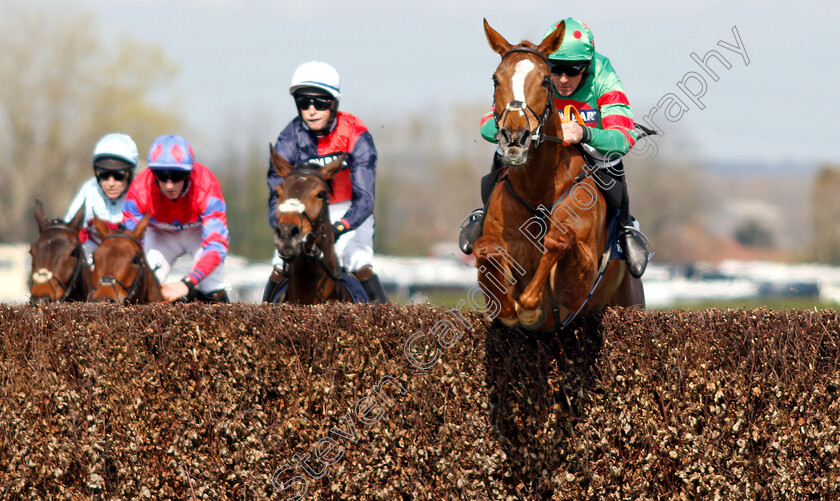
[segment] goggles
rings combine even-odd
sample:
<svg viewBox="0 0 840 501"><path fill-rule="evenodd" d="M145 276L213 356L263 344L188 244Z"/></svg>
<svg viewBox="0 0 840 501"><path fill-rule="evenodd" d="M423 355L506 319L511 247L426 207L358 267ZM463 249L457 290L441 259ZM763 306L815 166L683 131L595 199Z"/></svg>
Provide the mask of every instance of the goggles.
<svg viewBox="0 0 840 501"><path fill-rule="evenodd" d="M330 109L334 101L333 99L317 96L300 95L295 97L296 104L299 110L305 110L312 106L318 111L324 111Z"/></svg>
<svg viewBox="0 0 840 501"><path fill-rule="evenodd" d="M565 74L569 77L576 77L585 71L589 65L585 62L581 63L572 63L565 61L551 61L550 68L552 74L559 75Z"/></svg>
<svg viewBox="0 0 840 501"><path fill-rule="evenodd" d="M166 182L170 181L176 183L183 181L190 175L190 171L170 169L152 169L153 174L159 182Z"/></svg>
<svg viewBox="0 0 840 501"><path fill-rule="evenodd" d="M129 176L129 171L119 170L104 169L94 168L96 178L100 181L103 181L112 178L116 181L119 182L125 181Z"/></svg>

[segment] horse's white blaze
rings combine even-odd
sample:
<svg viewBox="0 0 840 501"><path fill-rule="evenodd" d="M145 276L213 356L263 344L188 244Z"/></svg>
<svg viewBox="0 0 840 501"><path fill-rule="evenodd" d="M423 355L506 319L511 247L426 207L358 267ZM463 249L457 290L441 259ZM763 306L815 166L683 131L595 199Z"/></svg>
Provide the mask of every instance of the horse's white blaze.
<svg viewBox="0 0 840 501"><path fill-rule="evenodd" d="M523 59L516 64L515 68L515 72L512 78L511 83L514 96L514 100L526 103L525 90L525 83L527 76L535 67L534 63L527 59Z"/></svg>
<svg viewBox="0 0 840 501"><path fill-rule="evenodd" d="M54 277L51 271L45 268L41 268L32 275L32 279L33 283L38 284L47 283Z"/></svg>
<svg viewBox="0 0 840 501"><path fill-rule="evenodd" d="M299 199L291 198L287 199L277 206L277 213L290 213L288 212L303 213L305 210L305 206Z"/></svg>

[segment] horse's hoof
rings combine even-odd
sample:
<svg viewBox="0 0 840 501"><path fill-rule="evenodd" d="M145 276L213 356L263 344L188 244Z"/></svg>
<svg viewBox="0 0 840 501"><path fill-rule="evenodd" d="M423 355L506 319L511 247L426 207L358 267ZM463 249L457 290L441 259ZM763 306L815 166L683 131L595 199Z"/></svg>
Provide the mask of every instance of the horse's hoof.
<svg viewBox="0 0 840 501"><path fill-rule="evenodd" d="M514 327L519 324L519 322L518 318L514 316L515 317L499 317L499 319L505 326L510 327Z"/></svg>
<svg viewBox="0 0 840 501"><path fill-rule="evenodd" d="M523 326L528 327L535 327L543 323L544 319L543 309L538 308L533 310L524 310L520 311L518 315L519 321Z"/></svg>

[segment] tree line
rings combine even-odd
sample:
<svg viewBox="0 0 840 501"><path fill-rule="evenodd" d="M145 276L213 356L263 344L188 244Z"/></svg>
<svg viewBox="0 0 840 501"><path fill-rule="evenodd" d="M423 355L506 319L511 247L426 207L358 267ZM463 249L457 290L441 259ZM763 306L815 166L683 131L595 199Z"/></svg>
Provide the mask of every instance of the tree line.
<svg viewBox="0 0 840 501"><path fill-rule="evenodd" d="M36 233L31 211L35 197L46 201L49 215L62 216L75 192L91 174L90 155L94 144L105 132L127 132L137 141L143 165L145 146L162 133L189 130L176 105L151 98L171 88L178 73L162 47L127 38L112 46L99 38L96 19L92 15L58 7L47 12L9 5L0 23L0 152L0 215L0 242L33 242ZM486 102L455 107L444 119L415 115L372 129L379 153L376 205L376 252L400 255L427 255L437 242L456 242L460 221L480 203L479 178L489 170L494 147L478 137L478 118L487 111ZM703 167L678 148L654 159L629 157L628 184L631 194L631 211L641 222L660 261L686 261L696 254L696 245L686 229L703 224L703 218L719 201ZM197 158L217 173L226 197L232 253L251 258L269 260L273 247L273 237L266 218L268 192L265 179L268 162L267 142L280 132L246 130L210 157L197 150ZM840 204L834 194L840 186L840 168L827 164L814 179L808 222L815 229L799 258L840 265ZM773 247L773 229L762 221L744 220L732 232L732 237L745 246ZM365 121L364 110L353 110Z"/></svg>

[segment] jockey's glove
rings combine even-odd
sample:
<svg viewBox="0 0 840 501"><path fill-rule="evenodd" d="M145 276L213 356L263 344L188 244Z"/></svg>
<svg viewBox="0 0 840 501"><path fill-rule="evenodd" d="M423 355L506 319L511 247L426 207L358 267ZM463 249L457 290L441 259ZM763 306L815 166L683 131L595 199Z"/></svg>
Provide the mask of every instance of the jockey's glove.
<svg viewBox="0 0 840 501"><path fill-rule="evenodd" d="M341 222L334 222L333 225L334 236L336 240L342 235L350 230Z"/></svg>

